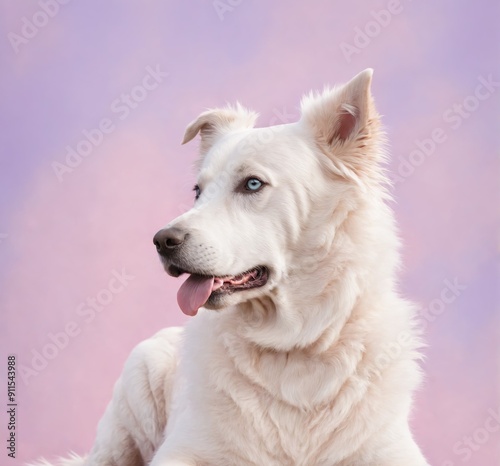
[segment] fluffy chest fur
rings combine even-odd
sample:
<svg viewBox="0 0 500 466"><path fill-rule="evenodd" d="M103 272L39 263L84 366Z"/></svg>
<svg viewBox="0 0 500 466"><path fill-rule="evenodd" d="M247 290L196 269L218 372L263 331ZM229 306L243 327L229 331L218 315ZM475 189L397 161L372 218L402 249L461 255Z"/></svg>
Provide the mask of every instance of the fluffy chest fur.
<svg viewBox="0 0 500 466"><path fill-rule="evenodd" d="M247 341L238 334L237 314L227 310L227 316L202 314L189 325L181 358L180 375L182 381L172 415L175 420L177 411L184 420L174 421L174 429L189 424L189 435L200 439L197 446L200 458L210 458L210 465L261 465L328 466L352 463L370 444L370 451L381 451L381 446L394 439L396 426L409 406L408 388L419 382L417 367L412 363L414 346L410 344L382 364L379 356L385 352L383 341L371 339L368 320L352 317L329 348L318 353L317 348L281 352L266 350ZM189 399L189 408L181 401Z"/></svg>

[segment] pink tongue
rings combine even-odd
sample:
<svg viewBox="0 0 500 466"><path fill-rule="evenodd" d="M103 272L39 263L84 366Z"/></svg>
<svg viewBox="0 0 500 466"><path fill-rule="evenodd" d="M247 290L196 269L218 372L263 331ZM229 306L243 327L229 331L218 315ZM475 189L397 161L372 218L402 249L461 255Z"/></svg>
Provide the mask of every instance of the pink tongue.
<svg viewBox="0 0 500 466"><path fill-rule="evenodd" d="M177 298L178 303L182 311L187 315L192 316L196 315L198 310L208 299L212 291L214 281L214 277L206 277L193 274L184 282L178 291Z"/></svg>

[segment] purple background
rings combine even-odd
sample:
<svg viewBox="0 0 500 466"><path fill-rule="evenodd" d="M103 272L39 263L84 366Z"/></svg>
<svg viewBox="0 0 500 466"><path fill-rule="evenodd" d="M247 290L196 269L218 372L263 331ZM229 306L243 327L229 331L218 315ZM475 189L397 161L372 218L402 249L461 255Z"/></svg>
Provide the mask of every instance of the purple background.
<svg viewBox="0 0 500 466"><path fill-rule="evenodd" d="M376 26L373 14L394 6L397 0L353 2L317 0L313 2L259 1L243 0L219 17L212 1L68 2L31 37L14 50L9 33L22 34L24 16L30 21L44 2L2 1L0 19L1 148L0 197L1 356L17 353L18 369L31 367L36 352L52 356L38 373L18 377L18 461L66 453L70 449L83 453L91 447L96 427L130 348L162 327L186 321L174 300L179 283L163 274L151 240L157 229L191 205L196 144L179 146L185 126L204 108L238 100L261 113L260 126L297 118L300 96L309 90L344 81L368 66L375 69L373 91L389 135L395 181L395 208L405 243L402 291L420 303L427 323L426 382L418 396L413 418L415 435L433 465L469 464L483 466L499 464L500 420L488 423L491 413L499 410L498 225L498 144L499 86L483 92L484 101L473 97L481 76L500 82L498 19L500 9L491 2L401 0L396 14L385 15L384 26ZM53 171L52 162L64 163L68 145L74 148L85 138L81 131L95 129L103 118L110 118L115 129L60 182ZM110 105L140 84L150 65L170 73L124 120ZM99 295L103 300L114 269L136 277L88 322L77 311L79 304ZM408 165L411 152L440 127L442 139L428 155L412 154L413 166ZM464 289L448 304L438 301L446 282L456 280ZM61 349L50 353L51 338L73 322L74 336L61 339ZM359 53L343 54L341 43L353 45L356 37ZM464 436L475 438L470 454L462 452ZM453 105L465 103L467 110L458 118ZM1 427L5 439L7 419L2 408ZM1 378L5 380L6 363L1 362Z"/></svg>

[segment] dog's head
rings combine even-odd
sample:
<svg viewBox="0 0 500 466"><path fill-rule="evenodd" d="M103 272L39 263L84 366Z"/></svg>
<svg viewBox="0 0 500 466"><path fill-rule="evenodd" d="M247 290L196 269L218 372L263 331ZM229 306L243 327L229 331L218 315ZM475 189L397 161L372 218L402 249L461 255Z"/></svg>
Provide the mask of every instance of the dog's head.
<svg viewBox="0 0 500 466"><path fill-rule="evenodd" d="M301 118L299 122L266 128L254 128L256 115L239 106L206 111L187 127L183 143L190 141L199 133L201 137L201 153L193 208L171 222L154 236L154 241L167 273L173 276L190 275L178 292L178 303L186 314L194 315L201 306L213 310L270 295L281 287L299 287L305 283L304 276L313 274L329 253L338 227L355 207L356 195L365 192L370 183L376 182L380 171L376 169L380 152L377 147L378 118L373 108L370 90L372 71L367 69L345 85L303 97ZM310 287L321 286L318 279Z"/></svg>

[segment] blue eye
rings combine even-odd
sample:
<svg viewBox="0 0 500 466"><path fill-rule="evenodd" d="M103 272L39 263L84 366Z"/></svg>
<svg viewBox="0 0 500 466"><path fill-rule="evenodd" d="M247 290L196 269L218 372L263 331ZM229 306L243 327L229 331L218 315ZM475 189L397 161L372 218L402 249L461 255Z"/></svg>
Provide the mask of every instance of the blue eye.
<svg viewBox="0 0 500 466"><path fill-rule="evenodd" d="M246 181L245 188L249 191L258 191L263 185L263 184L259 179L255 178L250 178Z"/></svg>

